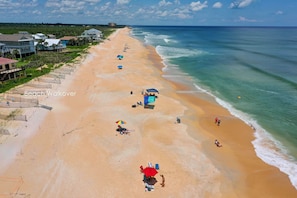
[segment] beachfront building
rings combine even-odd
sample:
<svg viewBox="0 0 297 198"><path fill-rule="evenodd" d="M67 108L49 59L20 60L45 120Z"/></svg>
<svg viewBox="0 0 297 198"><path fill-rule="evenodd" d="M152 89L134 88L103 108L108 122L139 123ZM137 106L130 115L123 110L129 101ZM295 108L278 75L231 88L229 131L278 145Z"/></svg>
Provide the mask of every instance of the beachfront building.
<svg viewBox="0 0 297 198"><path fill-rule="evenodd" d="M61 38L60 37L61 43L62 44L65 46L70 45L74 45L78 39L76 36L65 36Z"/></svg>
<svg viewBox="0 0 297 198"><path fill-rule="evenodd" d="M102 39L103 35L102 31L92 28L93 29L86 30L81 34L82 35L78 37L81 38L85 38L89 40L90 41L100 41Z"/></svg>
<svg viewBox="0 0 297 198"><path fill-rule="evenodd" d="M48 38L45 34L41 33L36 33L38 34L33 34L32 37L33 37L35 41L43 41Z"/></svg>
<svg viewBox="0 0 297 198"><path fill-rule="evenodd" d="M111 27L116 27L118 25L116 23L112 22L108 23L108 26Z"/></svg>
<svg viewBox="0 0 297 198"><path fill-rule="evenodd" d="M0 80L1 82L12 79L15 79L20 76L20 72L26 70L23 68L17 68L16 65L17 61L16 60L0 57Z"/></svg>
<svg viewBox="0 0 297 198"><path fill-rule="evenodd" d="M48 34L47 37L51 39L56 39L56 35L52 34Z"/></svg>
<svg viewBox="0 0 297 198"><path fill-rule="evenodd" d="M10 51L6 46L4 43L0 43L0 57L4 57L6 54L10 53Z"/></svg>
<svg viewBox="0 0 297 198"><path fill-rule="evenodd" d="M45 39L45 40L37 45L37 49L39 50L46 51L61 51L66 48L66 46L62 44L60 39Z"/></svg>
<svg viewBox="0 0 297 198"><path fill-rule="evenodd" d="M33 54L37 53L36 52L34 45L34 40L30 35L22 34L0 34L0 43L5 44L6 51L7 50L9 50L11 54L15 54L17 58L18 57L21 57Z"/></svg>

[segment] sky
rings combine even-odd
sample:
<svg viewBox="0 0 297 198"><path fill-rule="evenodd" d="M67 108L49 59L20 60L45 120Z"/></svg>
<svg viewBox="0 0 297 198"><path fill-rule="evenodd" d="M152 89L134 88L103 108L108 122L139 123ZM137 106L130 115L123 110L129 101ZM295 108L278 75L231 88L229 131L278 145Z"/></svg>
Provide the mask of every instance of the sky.
<svg viewBox="0 0 297 198"><path fill-rule="evenodd" d="M54 23L77 24L107 24L111 22L121 25L179 25L202 26L297 26L297 0L210 0L206 1L184 0L0 0L0 22L5 23Z"/></svg>

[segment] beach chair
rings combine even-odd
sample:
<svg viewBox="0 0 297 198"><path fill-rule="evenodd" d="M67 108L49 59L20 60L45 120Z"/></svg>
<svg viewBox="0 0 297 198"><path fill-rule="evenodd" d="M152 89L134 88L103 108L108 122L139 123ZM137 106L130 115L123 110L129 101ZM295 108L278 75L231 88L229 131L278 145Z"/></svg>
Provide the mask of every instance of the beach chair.
<svg viewBox="0 0 297 198"><path fill-rule="evenodd" d="M159 170L159 164L155 164L155 169L158 170Z"/></svg>

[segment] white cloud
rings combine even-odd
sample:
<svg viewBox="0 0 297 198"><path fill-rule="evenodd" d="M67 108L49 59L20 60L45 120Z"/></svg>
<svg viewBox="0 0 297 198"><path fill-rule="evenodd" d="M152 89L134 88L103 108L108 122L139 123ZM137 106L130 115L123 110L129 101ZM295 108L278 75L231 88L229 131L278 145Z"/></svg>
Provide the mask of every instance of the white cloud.
<svg viewBox="0 0 297 198"><path fill-rule="evenodd" d="M63 1L55 0L51 0L46 3L46 7L49 7L54 9L50 12L57 14L55 13L71 13L73 14L81 12L84 10L85 2L79 1L74 2L71 0L61 0Z"/></svg>
<svg viewBox="0 0 297 198"><path fill-rule="evenodd" d="M101 1L102 0L84 0L85 2L92 3L97 3Z"/></svg>
<svg viewBox="0 0 297 198"><path fill-rule="evenodd" d="M178 13L174 15L181 19L186 19L191 18L191 16L185 13Z"/></svg>
<svg viewBox="0 0 297 198"><path fill-rule="evenodd" d="M248 6L254 1L252 0L237 0L239 1L235 1L230 4L230 8L243 8Z"/></svg>
<svg viewBox="0 0 297 198"><path fill-rule="evenodd" d="M117 4L127 4L132 0L117 0Z"/></svg>
<svg viewBox="0 0 297 198"><path fill-rule="evenodd" d="M117 11L113 12L114 15L121 15L123 13L119 10L115 10Z"/></svg>
<svg viewBox="0 0 297 198"><path fill-rule="evenodd" d="M145 9L141 8L140 8L135 12L138 14L142 14L146 13Z"/></svg>
<svg viewBox="0 0 297 198"><path fill-rule="evenodd" d="M178 5L180 5L180 1L179 0L175 0L174 3Z"/></svg>
<svg viewBox="0 0 297 198"><path fill-rule="evenodd" d="M74 0L76 1L70 0L48 0L45 5L47 7L55 7L59 8L66 7L75 7L84 5L85 3L84 1Z"/></svg>
<svg viewBox="0 0 297 198"><path fill-rule="evenodd" d="M217 2L213 4L213 8L221 8L223 6L221 2Z"/></svg>
<svg viewBox="0 0 297 198"><path fill-rule="evenodd" d="M95 5L101 1L101 0L57 0L48 0L45 5L45 7L52 9L49 11L56 14L55 15L58 13L65 14L83 14L83 13L87 15L93 11L87 7L91 7L95 9L95 10L99 10L98 9ZM102 6L104 8L109 5L107 2L106 4Z"/></svg>
<svg viewBox="0 0 297 198"><path fill-rule="evenodd" d="M196 2L193 2L190 4L191 10L195 11L199 11L203 9L204 8L208 7L207 2L206 0L204 3L202 3L199 1Z"/></svg>
<svg viewBox="0 0 297 198"><path fill-rule="evenodd" d="M0 10L4 10L5 11L13 9L15 13L15 10L19 8L30 7L36 7L38 4L39 3L35 0L25 0L21 2L22 1L6 0L0 0Z"/></svg>
<svg viewBox="0 0 297 198"><path fill-rule="evenodd" d="M86 2L91 4L92 5L93 5L100 2L102 0L83 0Z"/></svg>
<svg viewBox="0 0 297 198"><path fill-rule="evenodd" d="M163 11L163 12L158 13L159 16L164 17L168 16L169 13L167 11Z"/></svg>
<svg viewBox="0 0 297 198"><path fill-rule="evenodd" d="M33 12L32 10L32 14L36 14L40 15L42 13L38 10L34 10Z"/></svg>
<svg viewBox="0 0 297 198"><path fill-rule="evenodd" d="M97 10L103 11L108 10L111 3L112 2L108 2L106 3Z"/></svg>
<svg viewBox="0 0 297 198"><path fill-rule="evenodd" d="M244 17L240 16L238 20L235 21L240 22L259 22L256 20L252 19L248 19Z"/></svg>
<svg viewBox="0 0 297 198"><path fill-rule="evenodd" d="M163 0L159 2L159 6L167 6L172 4L172 3L168 1L167 3L166 0Z"/></svg>
<svg viewBox="0 0 297 198"><path fill-rule="evenodd" d="M278 15L282 15L283 13L283 11L279 11L281 10L278 11L274 14Z"/></svg>
<svg viewBox="0 0 297 198"><path fill-rule="evenodd" d="M190 12L187 8L181 9L177 9L177 8L173 10L173 12L172 16L173 16L177 17L181 19L185 19L192 18L190 14Z"/></svg>

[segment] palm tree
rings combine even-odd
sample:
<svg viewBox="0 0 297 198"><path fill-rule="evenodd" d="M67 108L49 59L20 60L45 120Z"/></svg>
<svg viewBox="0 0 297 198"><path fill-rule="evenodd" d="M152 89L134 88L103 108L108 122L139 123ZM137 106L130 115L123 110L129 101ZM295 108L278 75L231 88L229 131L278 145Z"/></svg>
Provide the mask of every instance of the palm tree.
<svg viewBox="0 0 297 198"><path fill-rule="evenodd" d="M17 54L21 55L19 54L21 54L20 51L21 50L16 49L12 49L14 50L10 51L11 54L13 59L16 59L17 58Z"/></svg>
<svg viewBox="0 0 297 198"><path fill-rule="evenodd" d="M47 48L49 43L48 42L44 42L44 45L47 50Z"/></svg>
<svg viewBox="0 0 297 198"><path fill-rule="evenodd" d="M57 51L56 50L57 45L56 44L52 44L52 47L53 51Z"/></svg>

